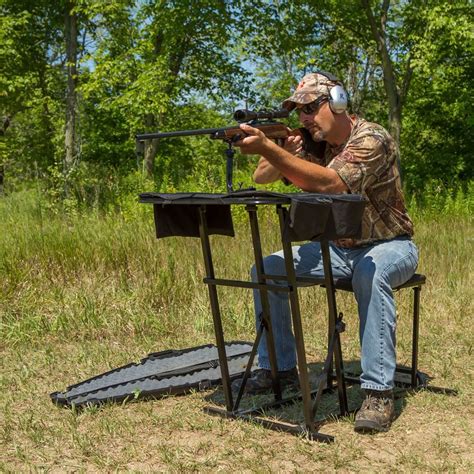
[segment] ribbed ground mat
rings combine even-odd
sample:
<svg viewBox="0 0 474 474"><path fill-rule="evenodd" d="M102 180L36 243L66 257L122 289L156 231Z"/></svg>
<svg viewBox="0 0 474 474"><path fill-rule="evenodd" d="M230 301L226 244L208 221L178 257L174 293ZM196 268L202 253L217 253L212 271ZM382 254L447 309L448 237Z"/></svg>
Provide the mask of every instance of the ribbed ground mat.
<svg viewBox="0 0 474 474"><path fill-rule="evenodd" d="M192 348L177 350L169 350L150 354L139 362L126 365L70 386L63 392L55 392L50 394L53 403L70 407L77 407L101 404L107 402L121 402L125 400L132 400L158 397L169 394L182 394L192 390L204 390L220 383L221 379L221 372L217 348L213 343ZM243 373L248 362L252 344L247 342L235 341L225 344L230 376L234 378Z"/></svg>

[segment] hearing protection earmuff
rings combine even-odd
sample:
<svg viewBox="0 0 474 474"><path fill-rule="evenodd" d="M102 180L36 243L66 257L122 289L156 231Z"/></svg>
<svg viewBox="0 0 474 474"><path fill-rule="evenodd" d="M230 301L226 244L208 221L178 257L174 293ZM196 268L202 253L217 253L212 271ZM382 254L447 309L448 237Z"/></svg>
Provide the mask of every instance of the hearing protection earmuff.
<svg viewBox="0 0 474 474"><path fill-rule="evenodd" d="M335 76L330 73L323 71L317 70L313 72L320 74L324 76L331 81L339 83L338 84L328 89L329 105L332 112L336 114L340 114L347 110L348 101L348 97L347 93L342 85L342 82Z"/></svg>

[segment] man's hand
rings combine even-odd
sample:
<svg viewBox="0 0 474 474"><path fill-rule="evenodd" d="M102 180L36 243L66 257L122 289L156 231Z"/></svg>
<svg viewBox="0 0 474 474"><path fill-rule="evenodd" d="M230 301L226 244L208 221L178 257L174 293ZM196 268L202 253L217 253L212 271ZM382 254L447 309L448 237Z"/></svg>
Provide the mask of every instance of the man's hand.
<svg viewBox="0 0 474 474"><path fill-rule="evenodd" d="M263 155L259 161L258 165L253 175L254 181L258 184L266 184L271 183L283 177L279 170L272 165ZM302 150L303 140L300 135L289 135L282 145L282 148L294 156L297 156ZM287 130L289 134L293 131L288 128Z"/></svg>
<svg viewBox="0 0 474 474"><path fill-rule="evenodd" d="M264 132L247 124L240 124L240 128L245 132L246 136L242 139L234 143L234 145L240 148L241 153L246 154L256 154L265 155L265 151L275 145L274 142L265 136ZM296 155L302 151L303 141L302 137L299 135L289 135L285 140L282 147L283 149L293 155ZM288 128L288 133L291 134L291 129Z"/></svg>
<svg viewBox="0 0 474 474"><path fill-rule="evenodd" d="M247 124L240 124L240 128L244 131L247 136L240 140L234 143L234 145L240 148L241 153L246 154L255 154L264 155L269 146L273 145L273 142L265 136L265 135L262 131L251 126Z"/></svg>
<svg viewBox="0 0 474 474"><path fill-rule="evenodd" d="M294 155L296 155L302 152L303 140L301 136L299 135L290 135L285 141L283 147L285 150ZM291 132L290 128L289 130L288 128L289 132Z"/></svg>

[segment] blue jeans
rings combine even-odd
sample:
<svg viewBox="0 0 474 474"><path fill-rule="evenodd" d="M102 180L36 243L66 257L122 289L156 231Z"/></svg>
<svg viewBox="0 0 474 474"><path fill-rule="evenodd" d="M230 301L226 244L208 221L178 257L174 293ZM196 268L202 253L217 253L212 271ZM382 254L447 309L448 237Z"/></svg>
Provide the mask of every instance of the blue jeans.
<svg viewBox="0 0 474 474"><path fill-rule="evenodd" d="M396 363L395 339L396 321L396 310L392 289L410 279L415 272L418 261L418 250L409 237L399 237L392 240L382 241L370 246L349 249L330 244L330 253L334 278L351 279L358 309L360 323L361 363L362 368L361 387L365 389L386 390L393 388ZM283 292L268 292L271 316L277 356L278 370L288 370L296 366L295 340L293 334L288 294ZM322 277L324 274L319 241L292 247L296 275ZM264 258L265 274L286 275L283 252L281 251ZM265 336L262 338L258 349L259 367L266 369L270 368ZM259 291L254 290L255 309L258 329L262 311ZM253 281L257 281L255 266L251 271ZM280 281L270 281L275 284L287 284Z"/></svg>

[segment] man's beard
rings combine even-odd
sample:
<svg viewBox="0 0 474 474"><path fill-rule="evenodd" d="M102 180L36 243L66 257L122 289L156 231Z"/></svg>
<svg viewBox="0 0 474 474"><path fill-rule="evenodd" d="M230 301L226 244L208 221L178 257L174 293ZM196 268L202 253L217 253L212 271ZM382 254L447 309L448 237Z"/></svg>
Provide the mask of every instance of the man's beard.
<svg viewBox="0 0 474 474"><path fill-rule="evenodd" d="M317 130L311 131L311 133L312 139L316 142L326 141L326 132L320 129L315 129Z"/></svg>

